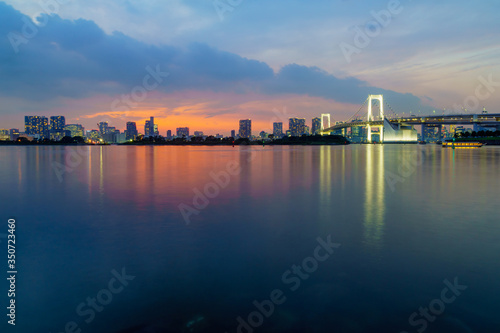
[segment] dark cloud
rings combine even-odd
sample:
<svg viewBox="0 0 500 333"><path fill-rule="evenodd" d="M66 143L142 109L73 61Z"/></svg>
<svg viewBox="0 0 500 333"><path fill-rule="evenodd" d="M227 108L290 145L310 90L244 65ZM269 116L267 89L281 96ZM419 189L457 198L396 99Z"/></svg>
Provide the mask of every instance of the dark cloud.
<svg viewBox="0 0 500 333"><path fill-rule="evenodd" d="M60 97L83 98L98 93L128 93L134 86L141 85L147 66L154 68L159 65L162 70L170 73L166 83L157 88L165 91L184 90L201 90L242 93L251 91L267 94L300 94L326 98L342 102L359 104L370 94L384 93L394 104L420 106L420 99L413 95L399 93L369 86L363 81L353 78L338 78L316 67L306 67L295 64L287 65L276 73L265 63L249 59L199 43L191 44L185 48L164 45L154 46L143 43L118 32L108 35L92 21L80 19L73 21L63 19L56 15L42 15L38 20L47 24L35 28L30 18L4 3L0 2L0 52L0 95L35 100L50 100ZM18 44L19 52L15 52L11 41L13 35L26 42ZM31 26L30 35L21 38L26 21Z"/></svg>

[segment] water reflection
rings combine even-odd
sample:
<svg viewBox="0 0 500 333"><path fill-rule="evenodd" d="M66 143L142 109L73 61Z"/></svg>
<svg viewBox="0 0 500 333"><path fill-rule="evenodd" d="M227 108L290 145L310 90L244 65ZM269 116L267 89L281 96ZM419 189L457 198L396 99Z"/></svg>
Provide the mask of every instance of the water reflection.
<svg viewBox="0 0 500 333"><path fill-rule="evenodd" d="M385 213L385 179L384 156L384 145L368 145L366 148L366 180L365 195L364 210L365 214L364 219L364 237L365 243L371 247L380 248L383 240Z"/></svg>
<svg viewBox="0 0 500 333"><path fill-rule="evenodd" d="M320 190L319 194L321 207L331 204L331 198L332 176L332 155L331 157L332 150L330 146L321 146L320 150L319 173L319 186Z"/></svg>
<svg viewBox="0 0 500 333"><path fill-rule="evenodd" d="M494 305L499 291L495 280L500 274L497 262L500 233L496 203L499 181L500 148L489 147L473 150L452 150L430 145L353 145L345 147L87 147L81 163L66 163L75 147L25 147L0 149L2 165L0 179L5 188L19 191L4 191L0 203L2 210L24 222L19 230L20 256L24 263L22 292L18 297L29 320L21 322L21 332L54 331L69 320L77 319L74 310L78 303L105 287L111 269L123 267L138 277L87 330L95 333L116 332L128 325L115 318L127 318L131 327L144 323L154 323L159 318L193 317L200 309L227 324L227 331L236 331L236 316L249 314L253 299L263 300L273 288L284 287L280 279L283 271L310 255L315 237L331 234L343 244L342 251L320 266L286 304L275 309L291 312L299 327L318 326L310 331L325 332L335 326L351 332L353 323L360 323L357 331L398 331L406 326L408 315L436 296L436 284L460 274L460 280L471 285L466 296L453 305L467 324L485 323L485 329L497 322ZM178 208L180 202L193 206L194 188L203 191L206 184L215 182L210 174L224 171L229 162L242 166L242 172L231 176L227 185L186 227ZM401 176L405 182L396 183L394 193L384 177L391 173ZM59 179L53 167L55 161L71 168ZM381 301L396 318L396 325L386 326L392 319L380 312ZM173 326L169 331L182 331L185 327Z"/></svg>

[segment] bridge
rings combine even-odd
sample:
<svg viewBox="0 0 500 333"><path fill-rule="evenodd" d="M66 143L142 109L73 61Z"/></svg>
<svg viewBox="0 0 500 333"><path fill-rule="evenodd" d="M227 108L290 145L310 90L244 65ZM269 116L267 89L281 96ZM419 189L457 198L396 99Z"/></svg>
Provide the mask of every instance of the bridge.
<svg viewBox="0 0 500 333"><path fill-rule="evenodd" d="M380 142L417 142L417 133L414 126L422 125L422 140L426 139L427 128L438 128L439 138L441 141L442 125L458 125L473 126L473 130L477 131L483 128L490 129L494 128L500 131L500 113L489 114L485 111L480 114L469 114L418 116L414 115L398 117L395 113L388 117L384 112L384 104L383 95L370 95L355 115L345 122L340 122L333 126L330 125L330 115L324 114L321 117L321 129L320 134L326 135L335 132L341 132L345 133L348 128L365 127L367 130L367 141L371 144L373 134L378 134L380 138ZM368 111L365 119L354 119L368 100ZM378 114L374 114L372 105L374 101L380 102ZM328 125L325 126L324 119L326 115L328 119ZM376 129L379 131L375 133L371 129Z"/></svg>

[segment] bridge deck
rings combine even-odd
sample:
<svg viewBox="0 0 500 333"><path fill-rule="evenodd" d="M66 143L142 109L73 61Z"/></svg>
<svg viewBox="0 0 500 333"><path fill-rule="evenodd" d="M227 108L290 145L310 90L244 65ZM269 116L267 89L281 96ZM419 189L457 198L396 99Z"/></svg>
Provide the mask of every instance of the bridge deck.
<svg viewBox="0 0 500 333"><path fill-rule="evenodd" d="M430 116L418 117L414 116L398 118L387 118L392 124L413 125L472 125L477 124L484 127L491 126L500 126L500 116L499 112L494 114L483 114L461 115L452 115ZM378 120L376 121L356 121L335 125L321 131L324 133L351 127L368 126L366 125L379 126L383 125L383 120Z"/></svg>

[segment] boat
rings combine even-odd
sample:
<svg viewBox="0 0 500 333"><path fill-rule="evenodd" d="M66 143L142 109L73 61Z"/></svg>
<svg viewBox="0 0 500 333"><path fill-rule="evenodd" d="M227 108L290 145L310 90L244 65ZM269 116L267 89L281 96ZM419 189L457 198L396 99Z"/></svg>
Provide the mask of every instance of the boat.
<svg viewBox="0 0 500 333"><path fill-rule="evenodd" d="M479 142L475 142L471 141L467 142L461 142L445 141L447 142L443 142L442 147L447 148L454 148L452 149L459 148L479 148L483 146L483 143Z"/></svg>

